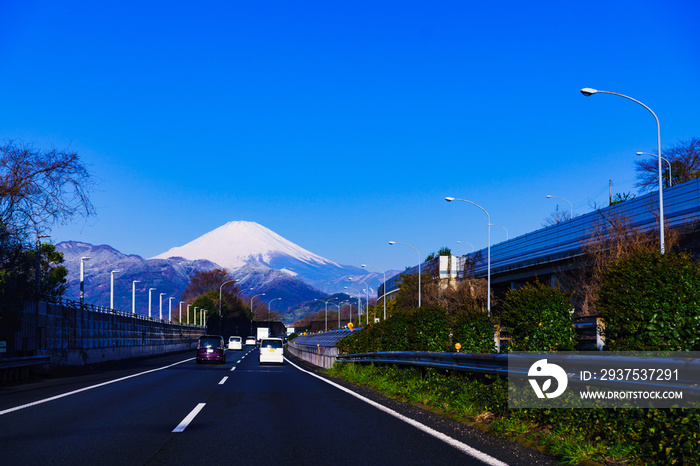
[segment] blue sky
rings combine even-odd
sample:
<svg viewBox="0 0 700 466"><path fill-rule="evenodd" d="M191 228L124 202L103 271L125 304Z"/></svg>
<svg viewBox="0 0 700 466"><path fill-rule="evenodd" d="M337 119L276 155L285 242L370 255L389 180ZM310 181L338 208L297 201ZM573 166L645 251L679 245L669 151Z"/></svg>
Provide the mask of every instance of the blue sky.
<svg viewBox="0 0 700 466"><path fill-rule="evenodd" d="M656 126L651 114L633 102L612 95L581 96L579 89L589 87L622 93L646 103L660 118L662 147L700 135L700 5L695 1L561 2L264 1L150 2L50 2L4 0L0 7L0 138L78 152L97 182L92 197L98 215L52 229L52 241L74 240L111 245L125 253L150 257L187 242L231 220L256 221L301 246L336 262L354 265L365 263L398 270L416 263L415 251L387 241L407 242L426 255L446 245L459 254L472 251L462 240L481 248L486 246L486 216L473 205L444 202L445 195L472 200L489 210L492 222L506 226L511 238L539 228L557 205L546 193L572 200L577 215L607 202L609 179L615 192L634 192L636 151L655 152ZM505 241L505 230L494 227L492 242Z"/></svg>

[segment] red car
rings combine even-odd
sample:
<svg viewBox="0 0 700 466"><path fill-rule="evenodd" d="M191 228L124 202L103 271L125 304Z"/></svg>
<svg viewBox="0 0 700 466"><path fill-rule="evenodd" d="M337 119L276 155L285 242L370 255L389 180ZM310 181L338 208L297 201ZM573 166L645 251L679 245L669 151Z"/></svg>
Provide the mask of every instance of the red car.
<svg viewBox="0 0 700 466"><path fill-rule="evenodd" d="M199 338L196 353L196 362L199 363L206 361L211 361L218 362L222 364L225 363L225 349L223 337L218 335L204 335Z"/></svg>

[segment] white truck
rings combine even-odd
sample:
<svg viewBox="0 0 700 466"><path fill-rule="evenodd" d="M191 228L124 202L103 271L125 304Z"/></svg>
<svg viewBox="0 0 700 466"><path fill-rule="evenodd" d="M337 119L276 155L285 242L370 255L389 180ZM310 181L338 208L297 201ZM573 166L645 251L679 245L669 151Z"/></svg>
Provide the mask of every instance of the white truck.
<svg viewBox="0 0 700 466"><path fill-rule="evenodd" d="M258 327L257 330L257 342L260 343L262 339L270 337L269 336L269 328L265 327Z"/></svg>

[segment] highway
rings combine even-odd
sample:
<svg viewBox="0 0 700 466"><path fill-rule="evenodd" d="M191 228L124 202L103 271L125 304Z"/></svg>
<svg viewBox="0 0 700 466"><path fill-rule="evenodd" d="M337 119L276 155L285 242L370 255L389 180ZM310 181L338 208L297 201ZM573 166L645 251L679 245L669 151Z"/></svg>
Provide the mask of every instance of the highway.
<svg viewBox="0 0 700 466"><path fill-rule="evenodd" d="M405 407L367 392L359 394L316 375L286 359L284 365L258 365L256 348L244 347L243 351L228 351L226 364L195 364L194 354L185 353L118 363L69 376L49 378L0 389L0 464L96 464L105 465L242 464L246 465L295 464L309 465L378 464L469 464L556 464L549 458L410 407Z"/></svg>

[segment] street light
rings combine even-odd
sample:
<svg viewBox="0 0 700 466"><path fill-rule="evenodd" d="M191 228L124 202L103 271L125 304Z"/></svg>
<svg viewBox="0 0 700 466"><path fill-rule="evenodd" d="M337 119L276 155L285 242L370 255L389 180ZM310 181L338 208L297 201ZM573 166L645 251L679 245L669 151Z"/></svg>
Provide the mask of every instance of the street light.
<svg viewBox="0 0 700 466"><path fill-rule="evenodd" d="M132 314L135 314L135 296L136 288L135 284L140 282L140 280L133 280L132 283Z"/></svg>
<svg viewBox="0 0 700 466"><path fill-rule="evenodd" d="M669 178L669 187L673 186L672 185L672 167L670 162L667 158L662 156L661 158L668 164ZM657 157L657 155L652 153L642 152L636 152L636 155L640 156L641 155L649 155L655 157Z"/></svg>
<svg viewBox="0 0 700 466"><path fill-rule="evenodd" d="M659 220L660 242L660 250L661 254L665 254L664 223L663 194L662 172L660 132L660 124L657 116L648 106L637 100L628 96L619 93L607 91L598 90L590 88L583 88L580 92L587 97L597 93L603 93L615 95L628 99L642 106L652 114L657 124L657 147L659 187Z"/></svg>
<svg viewBox="0 0 700 466"><path fill-rule="evenodd" d="M343 288L347 289L351 289L357 293L358 293L358 316L360 311L361 305L361 292L360 292L356 289L352 287L348 287L346 286Z"/></svg>
<svg viewBox="0 0 700 466"><path fill-rule="evenodd" d="M421 308L421 257L419 252L416 248L405 243L393 241L389 241L389 244L392 245L397 244L401 244L409 247L415 250L418 255L418 296L419 306L417 307ZM386 289L385 292L386 294Z"/></svg>
<svg viewBox="0 0 700 466"><path fill-rule="evenodd" d="M110 309L114 310L114 274L122 271L118 270L113 270L112 272L111 270L110 289Z"/></svg>
<svg viewBox="0 0 700 466"><path fill-rule="evenodd" d="M472 252L475 252L475 248L471 243L464 241L457 241L458 244L467 244L472 247Z"/></svg>
<svg viewBox="0 0 700 466"><path fill-rule="evenodd" d="M251 302L250 306L251 312L253 315L254 318L255 316L255 314L253 310L253 301L255 297L260 296L265 296L265 293L260 293L262 294L253 295L255 296L251 297Z"/></svg>
<svg viewBox="0 0 700 466"><path fill-rule="evenodd" d="M172 300L176 298L173 297L169 297L168 299L169 305L169 311L168 309L169 315L169 321L172 322Z"/></svg>
<svg viewBox="0 0 700 466"><path fill-rule="evenodd" d="M573 217L573 204L568 200L562 197L553 195L546 195L547 198L556 198L561 199L569 203L570 205L570 219L574 218Z"/></svg>
<svg viewBox="0 0 700 466"><path fill-rule="evenodd" d="M189 319L190 307L193 305L191 304L187 304L187 323L189 326Z"/></svg>
<svg viewBox="0 0 700 466"><path fill-rule="evenodd" d="M152 305L151 307L152 301L152 291L156 289L157 288L149 288L149 296L148 315L150 319L151 317L151 311Z"/></svg>
<svg viewBox="0 0 700 466"><path fill-rule="evenodd" d="M162 299L165 294L166 296L166 293L160 293L160 296L159 300L160 304L159 309L159 319L162 320Z"/></svg>
<svg viewBox="0 0 700 466"><path fill-rule="evenodd" d="M92 259L91 257L81 257L80 262L80 299L81 309L84 303L84 261Z"/></svg>
<svg viewBox="0 0 700 466"><path fill-rule="evenodd" d="M384 289L383 298L384 320L386 320L386 289L385 291L386 283L386 275L384 271L378 267L373 265L362 264L361 267L365 268L368 267L373 267L381 271L383 275L384 279L383 286Z"/></svg>
<svg viewBox="0 0 700 466"><path fill-rule="evenodd" d="M280 300L283 298L280 297L276 298L275 298L268 302L268 326L270 326L271 320L271 304L276 300Z"/></svg>
<svg viewBox="0 0 700 466"><path fill-rule="evenodd" d="M186 303L184 301L180 301L179 304L179 324L182 324L182 304Z"/></svg>
<svg viewBox="0 0 700 466"><path fill-rule="evenodd" d="M491 274L490 270L491 258L490 250L491 236L491 222L489 213L485 209L479 205L471 201L462 199L458 199L451 197L446 197L445 199L447 202L458 201L466 202L476 206L482 210L487 216L488 237L487 240L487 313L490 318L491 312Z"/></svg>
<svg viewBox="0 0 700 466"><path fill-rule="evenodd" d="M510 239L509 238L509 234L507 228L505 226L498 224L492 223L492 225L501 227L502 228L506 231L506 240Z"/></svg>
<svg viewBox="0 0 700 466"><path fill-rule="evenodd" d="M319 299L318 298L314 300L317 300L325 303L325 330L327 333L328 329L328 303L334 299L336 298L332 298L326 301Z"/></svg>
<svg viewBox="0 0 700 466"><path fill-rule="evenodd" d="M340 328L340 311L341 307L337 304L333 303L330 305L335 306L338 308L338 331Z"/></svg>

